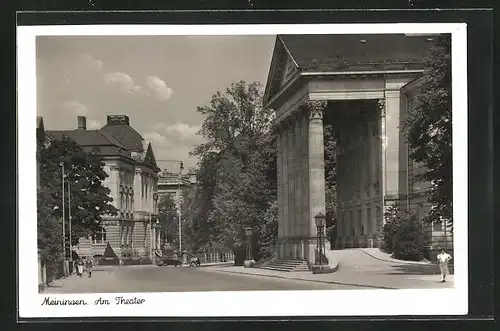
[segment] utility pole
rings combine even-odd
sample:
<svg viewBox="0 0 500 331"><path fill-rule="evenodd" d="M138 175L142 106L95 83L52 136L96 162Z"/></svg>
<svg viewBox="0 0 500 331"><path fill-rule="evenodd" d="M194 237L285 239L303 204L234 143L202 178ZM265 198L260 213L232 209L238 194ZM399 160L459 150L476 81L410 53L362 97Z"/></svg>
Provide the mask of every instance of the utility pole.
<svg viewBox="0 0 500 331"><path fill-rule="evenodd" d="M179 220L178 224L179 230L179 249L182 261L184 260L184 257L182 251L182 206L181 201L182 197L181 190L182 172L184 167L183 168L183 163L184 162L180 161L180 166L178 186L179 198Z"/></svg>
<svg viewBox="0 0 500 331"><path fill-rule="evenodd" d="M63 249L63 258L67 257L66 256L65 249L65 190L64 181L65 177L64 168L64 164L62 161L60 164L62 168L62 184L61 182L62 188L62 229Z"/></svg>

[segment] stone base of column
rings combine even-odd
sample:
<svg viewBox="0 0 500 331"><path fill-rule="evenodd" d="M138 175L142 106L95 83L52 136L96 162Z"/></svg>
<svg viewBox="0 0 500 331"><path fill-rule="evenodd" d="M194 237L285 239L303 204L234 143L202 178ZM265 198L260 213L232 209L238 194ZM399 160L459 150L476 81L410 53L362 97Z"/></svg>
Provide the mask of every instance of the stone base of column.
<svg viewBox="0 0 500 331"><path fill-rule="evenodd" d="M277 253L278 251L277 258L280 259L287 259L308 260L308 247L310 239L309 237L290 237L286 238L281 238L277 246Z"/></svg>

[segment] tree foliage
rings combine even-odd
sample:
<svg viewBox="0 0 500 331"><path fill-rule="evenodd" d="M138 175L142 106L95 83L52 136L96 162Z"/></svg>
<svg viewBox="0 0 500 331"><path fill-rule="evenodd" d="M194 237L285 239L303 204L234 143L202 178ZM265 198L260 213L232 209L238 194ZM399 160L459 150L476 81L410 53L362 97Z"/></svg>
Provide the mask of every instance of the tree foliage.
<svg viewBox="0 0 500 331"><path fill-rule="evenodd" d="M62 236L62 172L61 163L64 164L65 173L65 205L66 221L71 210L71 225L72 245L77 244L80 237L87 237L100 230L102 217L106 215L116 215L117 209L111 204L113 199L109 196L110 190L101 183L108 176L104 170L100 157L96 151L87 152L79 145L71 139L65 137L61 140L51 141L49 145L41 147L40 156L40 188L38 194L38 243L44 259L53 259L58 252L58 247L62 245L62 239L55 239ZM66 228L67 252L69 252L69 227L67 222ZM68 194L68 183L70 183L70 200ZM56 223L61 223L60 228Z"/></svg>
<svg viewBox="0 0 500 331"><path fill-rule="evenodd" d="M201 133L207 142L196 147L192 153L200 158L199 169L197 174L198 182L197 191L194 195L194 200L201 202L194 218L199 235L210 244L218 243L234 250L241 250L245 243L244 227L249 226L254 229L254 240L257 246L273 242L267 237L259 242L261 232L266 220L266 214L276 199L276 142L270 130L274 119L274 112L262 106L262 86L257 83L247 84L244 80L231 85L224 94L218 92L213 95L210 105L199 107L198 111L205 116Z"/></svg>
<svg viewBox="0 0 500 331"><path fill-rule="evenodd" d="M409 109L405 125L405 133L410 149L410 157L415 161L423 164L425 170L420 179L430 182L430 192L428 200L431 206L430 211L425 221L444 221L452 226L452 125L451 80L451 41L449 36L440 36L437 40L427 60L428 68L424 76L424 81L420 92Z"/></svg>
<svg viewBox="0 0 500 331"><path fill-rule="evenodd" d="M400 209L399 203L393 203L388 209L384 215L385 221L383 232L384 249L393 254L394 258L405 260L420 261L423 257L423 241L422 224L410 211Z"/></svg>
<svg viewBox="0 0 500 331"><path fill-rule="evenodd" d="M325 162L325 190L326 214L327 236L332 243L336 236L337 210L337 183L336 168L337 164L336 153L336 139L333 128L331 124L324 124L324 130L325 154L324 158Z"/></svg>

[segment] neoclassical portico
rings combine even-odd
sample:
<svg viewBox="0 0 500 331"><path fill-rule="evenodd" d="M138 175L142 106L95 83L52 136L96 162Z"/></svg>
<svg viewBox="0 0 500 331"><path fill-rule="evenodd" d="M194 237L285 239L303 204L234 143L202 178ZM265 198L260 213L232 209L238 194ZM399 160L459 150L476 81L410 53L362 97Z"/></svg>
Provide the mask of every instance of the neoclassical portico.
<svg viewBox="0 0 500 331"><path fill-rule="evenodd" d="M327 43L341 44L345 47L358 48L357 43L367 44L367 40L354 38L351 34L345 41L342 36L278 36L274 52L265 95L266 104L275 110L276 116L278 187L278 259L302 259L313 263L316 246L316 230L313 216L320 212L325 213L324 117L335 129L337 161L337 195L338 199L337 240L335 244L340 248L349 247L367 247L378 244L384 210L394 201L400 200L407 193L405 184L407 164L405 142L399 129L401 116L405 114L406 96L403 87L423 74L422 56L426 43L419 38L416 43L423 47L420 51L413 44L411 55L399 44L400 53L389 54L381 63L357 64L364 69L359 70L350 65L339 66L327 59L322 62L317 50L306 46L308 37L312 39L311 44L318 45L318 39L324 38ZM377 48L372 45L365 50L364 56L378 57ZM409 44L404 35L393 38L396 42ZM308 51L316 54L310 58L303 54ZM350 119L360 113L364 113L362 117Z"/></svg>

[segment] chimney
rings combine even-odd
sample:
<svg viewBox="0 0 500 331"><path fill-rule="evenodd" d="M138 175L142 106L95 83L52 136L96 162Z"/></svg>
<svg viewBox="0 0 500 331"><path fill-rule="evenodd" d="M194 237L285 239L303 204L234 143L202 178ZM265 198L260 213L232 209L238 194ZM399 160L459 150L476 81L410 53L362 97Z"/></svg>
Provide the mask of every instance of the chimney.
<svg viewBox="0 0 500 331"><path fill-rule="evenodd" d="M86 117L84 116L78 116L78 130L86 130Z"/></svg>
<svg viewBox="0 0 500 331"><path fill-rule="evenodd" d="M107 124L110 125L129 125L129 117L125 115L108 115L107 118Z"/></svg>

